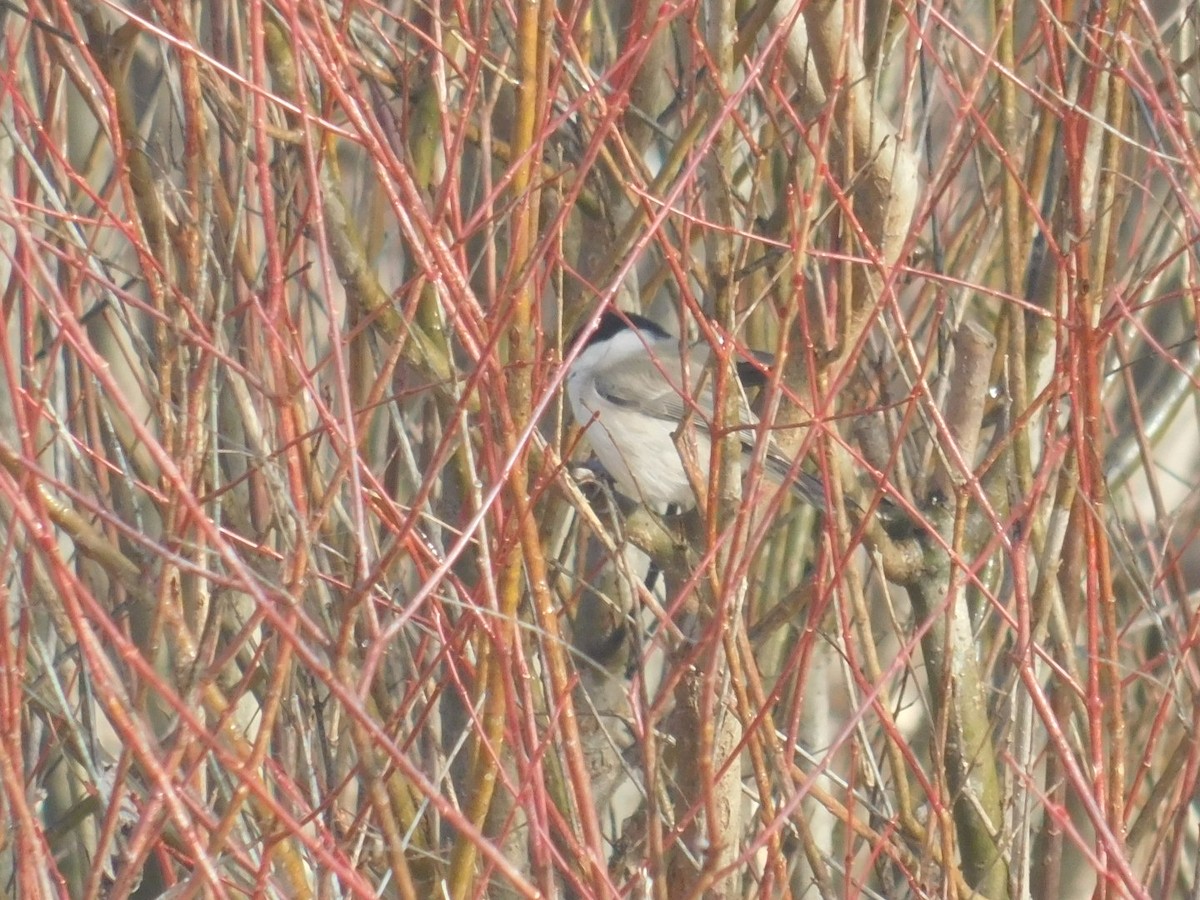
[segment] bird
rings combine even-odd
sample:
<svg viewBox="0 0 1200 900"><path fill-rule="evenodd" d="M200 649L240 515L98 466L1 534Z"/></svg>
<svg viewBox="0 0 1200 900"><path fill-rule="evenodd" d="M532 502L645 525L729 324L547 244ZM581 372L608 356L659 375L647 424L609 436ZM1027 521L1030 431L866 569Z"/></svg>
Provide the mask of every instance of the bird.
<svg viewBox="0 0 1200 900"><path fill-rule="evenodd" d="M565 376L565 389L573 416L594 454L620 494L638 503L687 509L697 502L675 436L686 419L694 445L694 468L702 480L709 475L711 437L709 430L715 412L711 373L705 371L712 348L705 342L687 345L646 316L608 309L601 313L594 331L581 330L571 341L572 348L584 341ZM798 468L769 435L763 465L774 478L787 483L798 498L822 511L825 506L825 491L821 479ZM740 417L743 470L749 466L758 438L757 419L748 407L743 390ZM739 379L749 386L759 386L766 380L762 368L747 360L737 363ZM760 362L770 358L768 354L755 354Z"/></svg>

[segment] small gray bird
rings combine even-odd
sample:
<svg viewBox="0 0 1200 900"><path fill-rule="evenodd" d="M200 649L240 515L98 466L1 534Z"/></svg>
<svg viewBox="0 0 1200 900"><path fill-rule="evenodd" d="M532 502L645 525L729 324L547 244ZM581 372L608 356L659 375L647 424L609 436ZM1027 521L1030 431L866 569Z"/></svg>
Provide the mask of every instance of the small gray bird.
<svg viewBox="0 0 1200 900"><path fill-rule="evenodd" d="M713 417L712 374L704 375L711 348L704 342L687 347L687 374L692 390L686 390L680 340L644 316L606 309L566 376L566 389L573 413L595 454L623 496L650 504L674 504L686 508L696 503L674 436L686 417L693 430L696 472L706 478L710 461L709 426ZM794 468L791 461L769 437L764 468L781 481L787 481L798 498L823 510L825 494L821 479ZM757 437L754 425L758 421L743 400L741 413L743 465L748 467ZM763 382L762 372L750 363L739 364L739 375L745 383Z"/></svg>

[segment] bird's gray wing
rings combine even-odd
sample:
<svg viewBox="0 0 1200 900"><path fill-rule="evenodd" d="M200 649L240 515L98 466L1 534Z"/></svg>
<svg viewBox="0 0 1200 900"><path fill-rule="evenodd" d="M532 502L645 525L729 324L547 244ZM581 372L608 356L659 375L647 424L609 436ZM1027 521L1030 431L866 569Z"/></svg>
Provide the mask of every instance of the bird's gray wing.
<svg viewBox="0 0 1200 900"><path fill-rule="evenodd" d="M693 385L700 385L690 398L685 398L681 393L684 383L681 362L677 354L665 354L623 362L620 366L596 376L595 385L597 391L603 398L617 406L639 411L654 418L678 422L691 410L695 410L694 418L698 426L704 426L712 411L711 373L703 374L708 352L696 347L690 354L688 375Z"/></svg>
<svg viewBox="0 0 1200 900"><path fill-rule="evenodd" d="M707 430L713 416L712 372L705 369L710 349L699 344L689 349L688 375L693 387L691 395L686 397L680 393L684 382L681 363L677 354L664 354L623 362L620 366L597 376L595 382L596 390L603 398L617 406L641 412L651 417L676 423L691 411L693 426ZM744 443L748 449L754 445L753 427L757 420L743 395L741 417Z"/></svg>
<svg viewBox="0 0 1200 900"><path fill-rule="evenodd" d="M604 399L617 406L639 411L645 415L675 423L680 421L690 409L696 413L692 419L695 426L706 429L713 410L711 374L704 371L708 351L694 346L689 355L689 376L695 389L690 402L679 393L684 381L678 356L645 357L623 363L620 367L596 377L595 388ZM822 479L801 469L793 470L792 462L769 438L768 451L765 462L767 469L780 479L788 480L793 490L805 501L819 509L825 509ZM742 423L742 444L747 453L753 449L756 441L754 427L756 419L743 398Z"/></svg>

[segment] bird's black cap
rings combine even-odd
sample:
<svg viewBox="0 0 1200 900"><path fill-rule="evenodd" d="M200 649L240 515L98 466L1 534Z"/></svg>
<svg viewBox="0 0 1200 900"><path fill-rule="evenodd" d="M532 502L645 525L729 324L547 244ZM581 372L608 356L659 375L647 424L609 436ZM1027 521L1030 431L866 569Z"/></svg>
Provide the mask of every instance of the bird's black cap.
<svg viewBox="0 0 1200 900"><path fill-rule="evenodd" d="M596 328L587 339L588 347L612 337L630 327L648 337L659 339L673 337L670 333L657 323L645 316L635 313L606 309L601 315ZM736 366L739 379L747 388L760 388L766 384L768 377L767 372L773 366L775 361L772 354L759 351L751 351L755 361L737 360ZM579 341L582 332L580 328L572 337L568 346L574 347Z"/></svg>
<svg viewBox="0 0 1200 900"><path fill-rule="evenodd" d="M667 338L671 336L669 332L652 320L636 313L622 312L612 309L607 309L601 314L597 327L587 339L588 346L612 337L624 329L632 328L654 338ZM580 338L582 330L576 332L571 339L570 346L575 346Z"/></svg>

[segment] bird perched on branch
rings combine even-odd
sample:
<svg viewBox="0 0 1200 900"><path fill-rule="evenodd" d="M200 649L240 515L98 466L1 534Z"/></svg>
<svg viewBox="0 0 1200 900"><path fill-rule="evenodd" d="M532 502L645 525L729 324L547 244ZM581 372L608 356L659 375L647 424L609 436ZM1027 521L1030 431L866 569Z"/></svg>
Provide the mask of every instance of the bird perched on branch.
<svg viewBox="0 0 1200 900"><path fill-rule="evenodd" d="M714 401L711 372L705 370L712 349L705 342L687 346L647 317L608 309L603 312L594 331L577 334L571 346L584 342L564 381L573 414L595 454L623 496L650 504L694 505L695 497L675 435L686 420L690 431L686 437L694 443L694 469L702 480L708 478ZM770 475L789 485L798 498L824 510L825 494L822 480L802 470L769 436L763 464ZM758 439L757 420L743 396L741 412L743 469L749 466ZM765 379L762 369L745 360L736 366L743 383L761 385Z"/></svg>

